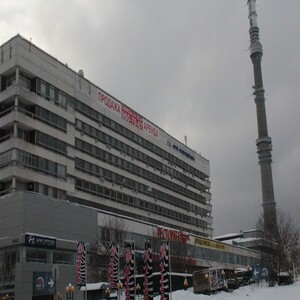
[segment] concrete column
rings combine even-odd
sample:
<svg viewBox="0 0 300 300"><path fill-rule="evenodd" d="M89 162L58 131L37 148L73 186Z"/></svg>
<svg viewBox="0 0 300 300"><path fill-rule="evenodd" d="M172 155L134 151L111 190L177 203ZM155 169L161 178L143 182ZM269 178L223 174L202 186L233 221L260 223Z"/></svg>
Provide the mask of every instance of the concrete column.
<svg viewBox="0 0 300 300"><path fill-rule="evenodd" d="M15 192L16 190L16 178L14 175L12 178L12 192Z"/></svg>

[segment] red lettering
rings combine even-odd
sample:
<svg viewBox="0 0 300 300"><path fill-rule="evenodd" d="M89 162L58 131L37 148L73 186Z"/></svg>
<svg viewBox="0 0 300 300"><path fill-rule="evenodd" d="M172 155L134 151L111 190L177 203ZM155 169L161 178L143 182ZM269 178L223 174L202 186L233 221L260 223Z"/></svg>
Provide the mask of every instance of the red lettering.
<svg viewBox="0 0 300 300"><path fill-rule="evenodd" d="M185 243L190 239L189 235L184 233L183 231L178 231L170 229L163 228L161 227L157 227L157 235L159 239L165 239L178 242Z"/></svg>
<svg viewBox="0 0 300 300"><path fill-rule="evenodd" d="M118 114L120 114L121 109L120 108L120 104L116 101L112 99L106 95L99 91L98 94L98 101L104 105L109 109L117 113Z"/></svg>

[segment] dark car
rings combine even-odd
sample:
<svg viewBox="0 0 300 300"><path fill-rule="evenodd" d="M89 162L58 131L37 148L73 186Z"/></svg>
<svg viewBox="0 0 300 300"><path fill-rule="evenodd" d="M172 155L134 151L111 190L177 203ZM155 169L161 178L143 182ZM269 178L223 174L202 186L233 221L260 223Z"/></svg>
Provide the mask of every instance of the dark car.
<svg viewBox="0 0 300 300"><path fill-rule="evenodd" d="M278 285L286 285L293 284L294 280L293 282L292 276L289 273L285 272L281 272L277 274Z"/></svg>
<svg viewBox="0 0 300 300"><path fill-rule="evenodd" d="M227 284L228 290L233 290L239 288L240 285L239 285L238 281L234 278L231 278L227 279Z"/></svg>

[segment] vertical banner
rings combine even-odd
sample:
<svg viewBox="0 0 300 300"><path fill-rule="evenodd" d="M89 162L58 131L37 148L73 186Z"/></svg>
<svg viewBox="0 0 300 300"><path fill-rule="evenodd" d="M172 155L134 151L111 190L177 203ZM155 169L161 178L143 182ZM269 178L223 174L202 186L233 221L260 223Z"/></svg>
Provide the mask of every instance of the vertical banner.
<svg viewBox="0 0 300 300"><path fill-rule="evenodd" d="M168 300L169 298L169 242L167 241L161 241L160 250L160 290L161 300Z"/></svg>
<svg viewBox="0 0 300 300"><path fill-rule="evenodd" d="M76 260L77 264L76 273L76 284L79 289L83 286L86 286L86 243L82 241L79 241L77 244L77 256Z"/></svg>
<svg viewBox="0 0 300 300"><path fill-rule="evenodd" d="M115 243L117 242L110 242L109 247L109 279L110 287L111 289L115 289L117 288L118 278L118 270L119 262L118 245Z"/></svg>
<svg viewBox="0 0 300 300"><path fill-rule="evenodd" d="M152 252L151 245L150 241L145 241L144 256L144 266L143 271L144 269L144 300L153 300L153 269Z"/></svg>
<svg viewBox="0 0 300 300"><path fill-rule="evenodd" d="M128 300L134 300L135 293L134 286L134 263L135 259L134 254L134 242L125 241L125 299Z"/></svg>

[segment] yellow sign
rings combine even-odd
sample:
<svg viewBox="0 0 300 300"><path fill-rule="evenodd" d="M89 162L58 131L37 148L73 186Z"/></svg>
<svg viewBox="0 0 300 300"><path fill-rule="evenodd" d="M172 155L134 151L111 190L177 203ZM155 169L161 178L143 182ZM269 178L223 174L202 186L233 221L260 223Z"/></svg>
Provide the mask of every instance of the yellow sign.
<svg viewBox="0 0 300 300"><path fill-rule="evenodd" d="M213 240L208 240L200 238L195 238L195 245L198 246L202 246L219 250L225 250L225 245L218 242L212 241Z"/></svg>

